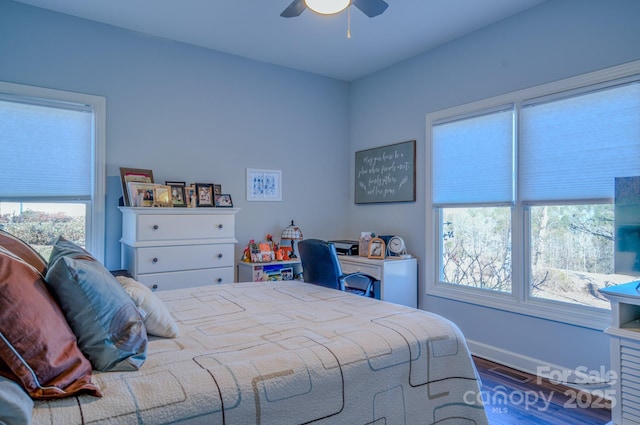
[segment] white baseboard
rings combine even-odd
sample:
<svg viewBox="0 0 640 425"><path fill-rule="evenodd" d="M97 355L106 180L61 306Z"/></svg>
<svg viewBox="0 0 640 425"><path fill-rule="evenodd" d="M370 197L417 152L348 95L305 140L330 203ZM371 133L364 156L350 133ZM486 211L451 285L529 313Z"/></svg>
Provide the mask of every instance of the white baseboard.
<svg viewBox="0 0 640 425"><path fill-rule="evenodd" d="M596 376L595 380L591 377L579 374L581 372L560 365L549 363L549 362L508 351L472 340L467 340L467 344L472 355L489 360L520 371L545 378L551 378L552 381L570 387L589 392L596 390L600 391L610 388L609 382Z"/></svg>

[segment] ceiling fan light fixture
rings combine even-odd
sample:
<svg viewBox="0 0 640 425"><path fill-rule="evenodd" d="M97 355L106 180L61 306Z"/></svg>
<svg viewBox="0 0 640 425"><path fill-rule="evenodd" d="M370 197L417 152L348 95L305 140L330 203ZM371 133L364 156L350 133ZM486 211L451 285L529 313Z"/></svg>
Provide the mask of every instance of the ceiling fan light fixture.
<svg viewBox="0 0 640 425"><path fill-rule="evenodd" d="M347 8L350 4L352 0L304 0L307 7L313 11L317 13L326 15L335 14L340 12Z"/></svg>

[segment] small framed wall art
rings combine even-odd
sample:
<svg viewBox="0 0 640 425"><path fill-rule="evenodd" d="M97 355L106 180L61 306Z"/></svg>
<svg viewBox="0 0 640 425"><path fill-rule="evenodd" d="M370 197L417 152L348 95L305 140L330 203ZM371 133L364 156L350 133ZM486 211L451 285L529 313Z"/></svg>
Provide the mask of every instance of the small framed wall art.
<svg viewBox="0 0 640 425"><path fill-rule="evenodd" d="M282 201L282 170L253 169L247 168L246 173L246 193L247 201Z"/></svg>

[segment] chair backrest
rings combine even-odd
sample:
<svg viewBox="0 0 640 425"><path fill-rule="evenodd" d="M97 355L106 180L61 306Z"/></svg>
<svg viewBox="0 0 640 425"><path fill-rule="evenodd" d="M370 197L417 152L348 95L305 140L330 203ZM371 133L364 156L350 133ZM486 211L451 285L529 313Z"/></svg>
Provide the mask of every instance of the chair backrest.
<svg viewBox="0 0 640 425"><path fill-rule="evenodd" d="M334 244L323 240L315 239L306 239L298 242L298 248L303 270L303 278L305 282L319 285L335 289L341 289L339 279L342 273L336 250Z"/></svg>

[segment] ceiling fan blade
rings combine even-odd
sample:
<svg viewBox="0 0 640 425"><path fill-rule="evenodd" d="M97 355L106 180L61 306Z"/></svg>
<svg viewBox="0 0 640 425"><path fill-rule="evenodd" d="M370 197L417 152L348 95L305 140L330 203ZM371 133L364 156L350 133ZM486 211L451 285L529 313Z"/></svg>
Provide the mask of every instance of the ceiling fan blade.
<svg viewBox="0 0 640 425"><path fill-rule="evenodd" d="M366 15L371 18L379 15L383 13L387 9L388 5L384 0L352 0L352 4L356 6L359 9Z"/></svg>
<svg viewBox="0 0 640 425"><path fill-rule="evenodd" d="M281 17L289 18L298 16L306 9L306 5L304 0L293 0L291 4L281 13Z"/></svg>

